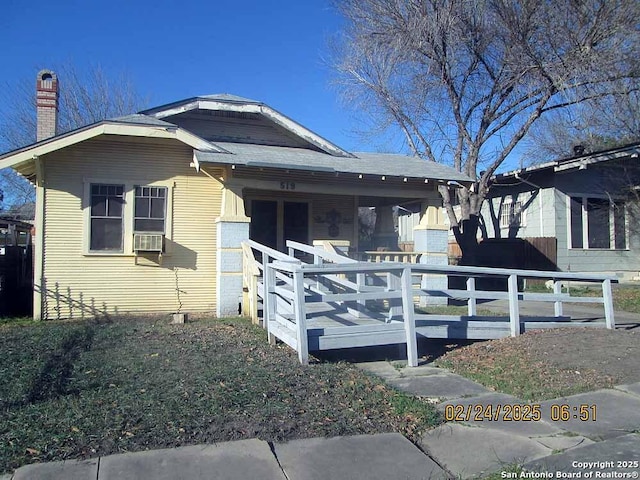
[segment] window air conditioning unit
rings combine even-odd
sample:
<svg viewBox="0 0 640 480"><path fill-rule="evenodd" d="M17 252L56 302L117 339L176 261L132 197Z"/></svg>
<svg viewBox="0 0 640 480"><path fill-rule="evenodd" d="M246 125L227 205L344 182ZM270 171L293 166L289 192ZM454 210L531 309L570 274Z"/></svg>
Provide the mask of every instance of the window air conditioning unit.
<svg viewBox="0 0 640 480"><path fill-rule="evenodd" d="M134 236L134 252L156 252L163 253L164 235L160 234L151 234L136 233Z"/></svg>

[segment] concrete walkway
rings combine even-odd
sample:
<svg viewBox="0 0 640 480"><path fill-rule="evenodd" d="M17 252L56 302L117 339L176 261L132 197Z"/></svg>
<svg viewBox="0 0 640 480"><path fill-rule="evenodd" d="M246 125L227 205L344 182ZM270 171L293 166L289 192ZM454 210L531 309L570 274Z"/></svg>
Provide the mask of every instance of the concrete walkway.
<svg viewBox="0 0 640 480"><path fill-rule="evenodd" d="M449 404L464 417L469 410L472 417L461 422L448 422L424 435L417 446L399 434L388 434L309 439L272 444L257 439L108 456L82 461L55 462L21 467L12 475L0 476L0 480L33 480L208 479L320 480L341 479L422 479L481 478L491 473L497 473L507 479L516 466L524 466L527 470L554 475L540 478L566 478L556 472L567 474L580 472L580 478L638 478L640 455L640 383L587 393L540 403L541 418L537 421L505 421L503 414L492 420L474 421L473 416L478 410L495 412L499 406L525 404L513 396L493 392L467 379L435 367L397 368L397 363L383 362L359 363L360 368L383 378L393 386L434 403L443 413ZM596 421L577 419L582 405L596 405ZM566 421L552 419L551 415L560 412L554 405L565 405L570 418ZM627 477L611 476L624 473Z"/></svg>
<svg viewBox="0 0 640 480"><path fill-rule="evenodd" d="M636 478L640 469L640 383L618 386L613 389L602 390L539 403L540 419L536 421L513 421L504 418L505 406L527 404L513 396L493 392L476 383L442 369L429 366L410 368L397 368L397 362L360 363L360 367L383 378L390 384L406 392L426 398L444 413L446 408L460 415L460 421L446 423L424 435L419 443L419 447L454 478L481 478L492 473L513 472L514 466L524 466L527 470L539 472L552 472L554 476L545 478L561 478L557 473L581 472L581 478L625 478L621 477L607 477L606 473L616 472L629 474L628 478ZM592 413L595 404L596 420L580 420L580 407L584 405L583 414ZM556 417L564 411L569 418L565 421ZM491 420L482 418L485 412L490 412ZM610 462L595 465L583 462ZM480 412L479 419L473 418ZM514 410L507 410L518 416Z"/></svg>

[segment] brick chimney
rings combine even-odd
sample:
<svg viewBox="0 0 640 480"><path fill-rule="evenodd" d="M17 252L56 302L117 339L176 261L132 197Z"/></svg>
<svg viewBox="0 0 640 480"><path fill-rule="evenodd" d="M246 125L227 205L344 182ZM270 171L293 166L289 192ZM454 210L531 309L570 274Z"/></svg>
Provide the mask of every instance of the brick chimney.
<svg viewBox="0 0 640 480"><path fill-rule="evenodd" d="M40 141L57 135L58 119L58 81L55 73L47 69L39 71L37 75L36 88L37 124L37 132L36 141Z"/></svg>

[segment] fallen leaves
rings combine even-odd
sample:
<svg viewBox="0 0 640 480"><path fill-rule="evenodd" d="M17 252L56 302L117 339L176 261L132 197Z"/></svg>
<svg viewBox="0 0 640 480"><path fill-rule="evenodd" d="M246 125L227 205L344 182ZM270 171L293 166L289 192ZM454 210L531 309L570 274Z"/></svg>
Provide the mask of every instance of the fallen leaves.
<svg viewBox="0 0 640 480"><path fill-rule="evenodd" d="M512 394L526 400L551 398L612 386L614 379L604 368L617 368L622 366L613 365L605 359L616 356L615 346L609 342L602 342L603 336L616 336L620 333L600 330L571 328L536 331L527 333L518 337L511 337L490 341L478 342L447 353L438 360L439 364L457 373L478 381L492 390ZM640 355L640 349L636 349L636 353Z"/></svg>

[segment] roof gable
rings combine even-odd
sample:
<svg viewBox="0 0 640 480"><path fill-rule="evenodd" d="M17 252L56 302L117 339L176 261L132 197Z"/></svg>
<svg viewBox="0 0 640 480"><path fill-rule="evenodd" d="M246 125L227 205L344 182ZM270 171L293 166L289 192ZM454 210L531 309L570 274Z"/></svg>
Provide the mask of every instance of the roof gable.
<svg viewBox="0 0 640 480"><path fill-rule="evenodd" d="M218 94L191 98L141 112L147 115L173 123L188 130L201 137L211 141L216 141L302 148L307 148L340 157L353 157L350 153L261 102L227 94Z"/></svg>
<svg viewBox="0 0 640 480"><path fill-rule="evenodd" d="M228 153L226 150L170 123L140 115L133 115L95 123L0 155L0 168L12 167L19 173L30 179L35 173L34 159L38 157L90 139L100 135L112 135L142 137L175 139L199 151L222 153Z"/></svg>
<svg viewBox="0 0 640 480"><path fill-rule="evenodd" d="M174 124L191 132L208 141L217 143L222 142L302 148L319 151L323 150L294 134L288 130L269 120L259 113L207 110L195 110L181 113L171 117L170 121Z"/></svg>

